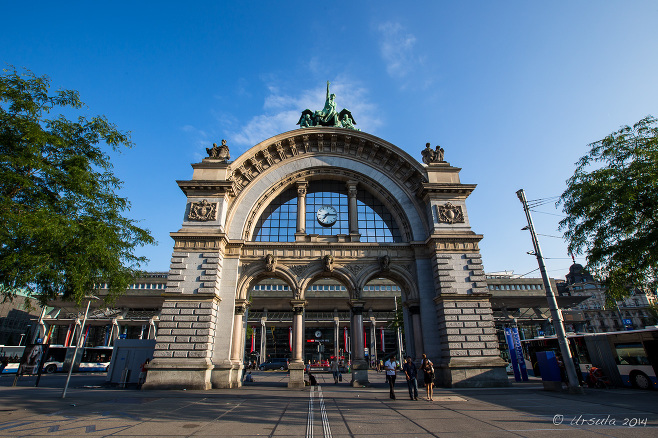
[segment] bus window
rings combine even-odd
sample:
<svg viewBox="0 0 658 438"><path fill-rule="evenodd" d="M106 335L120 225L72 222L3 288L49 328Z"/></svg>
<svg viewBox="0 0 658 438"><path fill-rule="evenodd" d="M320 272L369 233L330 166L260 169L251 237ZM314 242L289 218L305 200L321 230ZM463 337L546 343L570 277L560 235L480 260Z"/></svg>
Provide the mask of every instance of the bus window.
<svg viewBox="0 0 658 438"><path fill-rule="evenodd" d="M650 362L641 343L628 343L624 344L615 344L616 354L616 361L617 365L650 365Z"/></svg>

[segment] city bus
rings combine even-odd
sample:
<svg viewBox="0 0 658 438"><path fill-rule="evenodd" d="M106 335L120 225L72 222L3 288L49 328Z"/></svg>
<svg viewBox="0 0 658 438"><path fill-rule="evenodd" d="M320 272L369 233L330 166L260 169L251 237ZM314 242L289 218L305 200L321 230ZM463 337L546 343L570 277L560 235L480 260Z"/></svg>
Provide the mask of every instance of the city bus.
<svg viewBox="0 0 658 438"><path fill-rule="evenodd" d="M658 327L644 329L603 333L567 334L572 356L584 382L590 369L593 365L602 370L613 383L619 386L630 386L642 389L658 389ZM553 351L557 356L561 355L556 337L550 337L540 337L522 341L527 370L533 370L536 377L540 375L535 354L540 351Z"/></svg>
<svg viewBox="0 0 658 438"><path fill-rule="evenodd" d="M106 372L109 366L112 357L113 347L90 347L80 348L78 354L80 358L79 366L74 367L74 372ZM62 345L51 345L48 349L43 363L42 372L50 374L69 370L65 366L67 359L70 363L75 347L66 347ZM19 365L19 361L22 356L25 347L21 346L14 346L0 348L0 357L3 353L13 358L3 371L3 373L16 373Z"/></svg>

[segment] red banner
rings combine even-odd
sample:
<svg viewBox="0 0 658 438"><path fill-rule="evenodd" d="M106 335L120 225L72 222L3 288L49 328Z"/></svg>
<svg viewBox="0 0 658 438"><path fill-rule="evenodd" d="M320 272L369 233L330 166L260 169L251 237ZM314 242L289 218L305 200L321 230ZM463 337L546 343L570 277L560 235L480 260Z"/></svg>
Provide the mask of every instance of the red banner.
<svg viewBox="0 0 658 438"><path fill-rule="evenodd" d="M382 327L380 330L380 341L381 351L384 352L385 352L384 332L384 330Z"/></svg>
<svg viewBox="0 0 658 438"><path fill-rule="evenodd" d="M292 327L289 327L289 348L291 352L292 350Z"/></svg>
<svg viewBox="0 0 658 438"><path fill-rule="evenodd" d="M254 352L255 348L255 335L256 327L252 327L252 328L251 347L250 352Z"/></svg>

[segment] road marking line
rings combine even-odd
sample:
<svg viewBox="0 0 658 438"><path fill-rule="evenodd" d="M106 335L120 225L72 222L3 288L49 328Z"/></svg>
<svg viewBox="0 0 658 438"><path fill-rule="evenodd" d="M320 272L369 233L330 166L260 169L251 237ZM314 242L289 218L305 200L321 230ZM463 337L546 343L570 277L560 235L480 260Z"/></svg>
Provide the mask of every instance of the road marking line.
<svg viewBox="0 0 658 438"><path fill-rule="evenodd" d="M310 388L309 397L309 403L307 420L306 437L307 438L313 438L313 398L315 386Z"/></svg>
<svg viewBox="0 0 658 438"><path fill-rule="evenodd" d="M318 386L320 404L323 426L324 438L332 438L331 430L330 427L325 407L325 405L322 391L320 386Z"/></svg>

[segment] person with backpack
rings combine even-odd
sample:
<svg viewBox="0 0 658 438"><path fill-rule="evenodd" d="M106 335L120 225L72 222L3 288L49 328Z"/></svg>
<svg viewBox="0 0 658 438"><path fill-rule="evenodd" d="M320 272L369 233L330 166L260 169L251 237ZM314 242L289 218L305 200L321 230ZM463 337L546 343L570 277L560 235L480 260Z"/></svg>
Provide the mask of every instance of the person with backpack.
<svg viewBox="0 0 658 438"><path fill-rule="evenodd" d="M424 374L424 379L425 385L427 392L427 401L433 401L434 371L433 364L427 357L426 354L422 354L423 359L421 365L421 369Z"/></svg>

